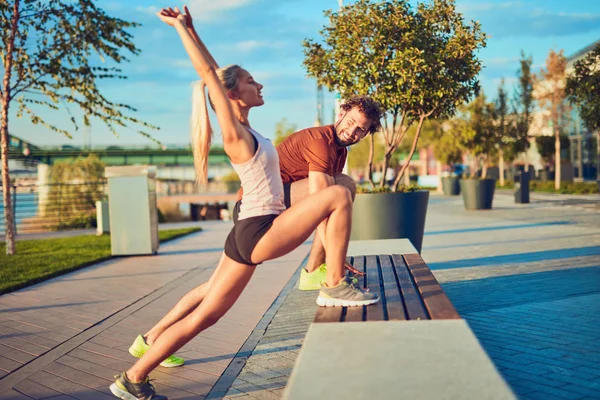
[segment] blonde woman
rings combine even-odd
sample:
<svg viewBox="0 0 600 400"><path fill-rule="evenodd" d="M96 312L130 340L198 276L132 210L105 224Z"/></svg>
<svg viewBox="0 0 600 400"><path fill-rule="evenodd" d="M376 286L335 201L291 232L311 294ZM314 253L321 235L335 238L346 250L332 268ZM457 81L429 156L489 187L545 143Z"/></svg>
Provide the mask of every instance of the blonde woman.
<svg viewBox="0 0 600 400"><path fill-rule="evenodd" d="M249 110L264 104L261 92L263 86L254 80L249 72L236 65L219 68L199 37L190 33L186 25L186 16L176 8L162 10L157 14L163 22L176 29L195 69L206 86L222 132L224 149L240 179L244 192L237 221L226 240L224 253L208 287L202 302L166 329L129 370L118 375L110 388L113 394L121 399L161 400L167 397L157 395L148 378L150 372L199 333L216 323L232 306L245 288L258 264L285 255L303 243L318 226L321 231L327 248L327 278L320 292L318 304L328 306L358 306L376 303L380 298L359 288L343 273L351 225L351 194L345 187L334 185L308 197L290 209L285 210L283 186L280 174L278 156L273 144L250 127ZM203 88L199 106L201 110L197 120L198 135L194 142L194 152L199 181L207 181L207 157L212 133Z"/></svg>

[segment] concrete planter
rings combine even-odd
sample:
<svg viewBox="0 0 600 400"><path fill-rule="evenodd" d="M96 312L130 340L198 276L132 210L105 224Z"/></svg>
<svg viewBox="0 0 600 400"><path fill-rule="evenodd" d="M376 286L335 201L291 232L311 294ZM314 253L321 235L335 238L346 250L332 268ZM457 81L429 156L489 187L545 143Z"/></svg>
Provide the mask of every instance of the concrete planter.
<svg viewBox="0 0 600 400"><path fill-rule="evenodd" d="M364 240L408 238L419 252L421 251L429 195L429 191L415 191L417 192L395 193L358 194L353 204L353 214L351 240Z"/></svg>
<svg viewBox="0 0 600 400"><path fill-rule="evenodd" d="M456 196L460 194L460 182L459 184L460 179L458 177L452 176L448 176L450 177L442 177L442 187L444 195L452 196Z"/></svg>
<svg viewBox="0 0 600 400"><path fill-rule="evenodd" d="M465 209L470 210L492 209L492 205L495 188L495 179L462 179L460 183Z"/></svg>

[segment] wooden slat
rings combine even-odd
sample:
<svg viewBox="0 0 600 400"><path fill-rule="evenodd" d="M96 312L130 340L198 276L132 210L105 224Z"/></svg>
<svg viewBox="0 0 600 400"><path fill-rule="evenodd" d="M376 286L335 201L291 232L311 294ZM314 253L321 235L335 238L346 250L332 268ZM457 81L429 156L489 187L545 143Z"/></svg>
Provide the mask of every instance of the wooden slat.
<svg viewBox="0 0 600 400"><path fill-rule="evenodd" d="M379 255L380 263L386 302L387 311L389 320L406 320L406 316L402 299L393 269L391 258L389 255Z"/></svg>
<svg viewBox="0 0 600 400"><path fill-rule="evenodd" d="M394 254L392 258L401 291L409 320L421 320L430 319L428 314L423 305L420 293L418 292L413 283L402 255Z"/></svg>
<svg viewBox="0 0 600 400"><path fill-rule="evenodd" d="M367 286L372 293L376 293L381 297L381 291L379 279L379 271L377 265L377 256L371 255L366 257L366 278ZM382 301L380 301L373 305L366 306L366 321L380 321L385 319L384 310Z"/></svg>
<svg viewBox="0 0 600 400"><path fill-rule="evenodd" d="M403 256L407 266L416 284L425 305L432 319L461 319L454 307L425 263L422 259L419 254L409 254Z"/></svg>
<svg viewBox="0 0 600 400"><path fill-rule="evenodd" d="M363 321L364 309L364 305L359 307L347 307L345 318L345 322L354 322ZM358 257L354 257L351 263L354 267L360 271L365 271L365 259L362 255ZM364 277L362 276L357 277L359 287L364 287Z"/></svg>

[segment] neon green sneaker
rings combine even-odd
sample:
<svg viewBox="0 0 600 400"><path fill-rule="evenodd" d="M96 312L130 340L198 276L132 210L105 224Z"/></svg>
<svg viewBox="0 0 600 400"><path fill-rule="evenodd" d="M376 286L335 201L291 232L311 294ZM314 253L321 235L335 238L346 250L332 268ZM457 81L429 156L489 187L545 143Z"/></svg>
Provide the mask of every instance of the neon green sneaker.
<svg viewBox="0 0 600 400"><path fill-rule="evenodd" d="M151 346L147 344L143 336L139 334L132 345L129 349L130 354L137 358L141 358L145 353ZM185 361L183 358L172 355L159 364L162 366L168 368L178 367L183 365Z"/></svg>
<svg viewBox="0 0 600 400"><path fill-rule="evenodd" d="M321 290L321 284L325 283L326 279L327 271L327 267L324 262L320 267L311 273L309 273L303 268L301 272L300 280L299 285L299 290L308 291ZM358 285L358 279L353 276L353 271L346 266L348 270L347 274L351 277L353 283ZM359 272L361 271L355 270L353 270Z"/></svg>
<svg viewBox="0 0 600 400"><path fill-rule="evenodd" d="M311 273L308 273L306 269L302 268L299 285L299 290L306 291L321 290L321 284L325 282L326 280L327 271L326 264L322 264L321 266Z"/></svg>

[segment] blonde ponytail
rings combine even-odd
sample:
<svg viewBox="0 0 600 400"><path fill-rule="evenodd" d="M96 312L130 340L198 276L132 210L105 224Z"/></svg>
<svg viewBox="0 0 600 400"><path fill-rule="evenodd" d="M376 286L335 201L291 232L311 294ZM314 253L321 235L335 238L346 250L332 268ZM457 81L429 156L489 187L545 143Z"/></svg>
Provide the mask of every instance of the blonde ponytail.
<svg viewBox="0 0 600 400"><path fill-rule="evenodd" d="M191 126L191 138L195 169L196 173L196 183L200 185L206 185L208 181L208 157L213 133L208 113L207 102L205 91L205 85L203 81L198 81L193 84ZM237 65L229 65L217 70L217 74L218 78L227 91L233 90L237 87L239 78L242 68ZM210 103L210 92L207 99ZM211 106L214 111L214 107L211 101Z"/></svg>
<svg viewBox="0 0 600 400"><path fill-rule="evenodd" d="M208 154L210 149L212 136L212 129L209 118L205 93L205 84L201 81L193 83L192 106L192 112L190 124L191 126L191 139L196 175L196 183L200 185L206 185L208 181Z"/></svg>

